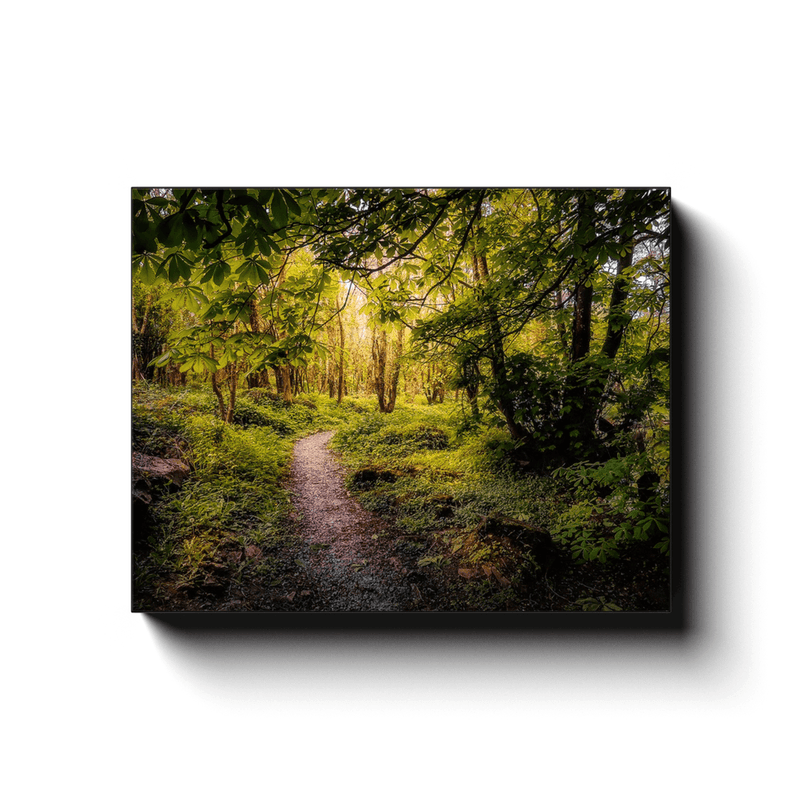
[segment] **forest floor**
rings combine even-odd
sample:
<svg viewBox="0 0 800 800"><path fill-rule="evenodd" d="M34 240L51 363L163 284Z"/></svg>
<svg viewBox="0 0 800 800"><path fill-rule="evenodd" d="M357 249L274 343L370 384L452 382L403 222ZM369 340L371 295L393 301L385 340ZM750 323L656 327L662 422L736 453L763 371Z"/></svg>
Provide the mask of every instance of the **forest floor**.
<svg viewBox="0 0 800 800"><path fill-rule="evenodd" d="M288 406L256 390L241 399L234 424L224 424L214 417L211 393L191 389L179 392L141 386L134 398L133 437L133 609L139 611L530 611L667 610L669 601L664 559L654 558L652 541L632 542L615 560L584 562L574 559L556 527L576 503L553 479L515 471L504 464L503 437L491 430L458 433L452 408L406 403L390 417L370 411L368 400L350 400L345 408L322 396Z"/></svg>
<svg viewBox="0 0 800 800"><path fill-rule="evenodd" d="M302 538L307 567L306 576L314 586L304 607L318 610L349 611L393 611L428 610L445 607L444 594L452 601L452 589L443 573L426 574L417 568L416 542L373 513L366 510L349 494L344 483L345 470L327 447L333 431L315 433L297 442L295 448L290 487L294 508L291 516L296 531Z"/></svg>
<svg viewBox="0 0 800 800"><path fill-rule="evenodd" d="M205 577L188 588L172 578L160 584L161 601L154 610L197 611L426 611L450 609L463 592L444 570L420 570L417 564L421 545L420 538L403 532L365 508L345 489L345 469L327 446L334 431L324 431L307 436L296 443L287 487L292 501L280 547L250 546L243 551L233 542L221 544L213 560L202 573ZM246 562L249 568L235 580L230 580L238 563Z"/></svg>

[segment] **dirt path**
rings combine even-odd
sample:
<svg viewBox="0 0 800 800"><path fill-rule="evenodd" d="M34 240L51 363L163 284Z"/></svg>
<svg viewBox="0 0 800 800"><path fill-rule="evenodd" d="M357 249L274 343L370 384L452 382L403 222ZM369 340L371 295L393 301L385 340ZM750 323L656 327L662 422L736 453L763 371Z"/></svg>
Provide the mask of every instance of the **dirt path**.
<svg viewBox="0 0 800 800"><path fill-rule="evenodd" d="M295 447L290 486L295 508L293 516L297 532L305 539L307 575L324 610L341 611L396 611L424 609L426 605L419 584L425 581L398 549L394 533L383 520L363 508L349 494L344 485L344 470L327 446L333 432L329 431L312 435L298 441Z"/></svg>

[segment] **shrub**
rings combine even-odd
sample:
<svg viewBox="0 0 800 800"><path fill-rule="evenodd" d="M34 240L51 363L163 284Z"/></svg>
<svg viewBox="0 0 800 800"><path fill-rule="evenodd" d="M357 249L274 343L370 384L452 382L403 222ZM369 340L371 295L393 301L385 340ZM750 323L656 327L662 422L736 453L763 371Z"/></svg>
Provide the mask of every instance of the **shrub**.
<svg viewBox="0 0 800 800"><path fill-rule="evenodd" d="M377 443L410 451L421 449L440 450L447 449L449 445L449 438L447 433L440 428L426 423L409 423L404 425L395 425L387 426L378 432L376 439Z"/></svg>
<svg viewBox="0 0 800 800"><path fill-rule="evenodd" d="M669 531L668 484L659 483L657 474L650 469L651 463L647 455L638 453L598 463L583 462L554 471L554 475L568 487L568 505L559 516L554 529L555 536L570 548L575 560L604 562L619 557L622 550L637 542L649 543L664 556L669 554Z"/></svg>

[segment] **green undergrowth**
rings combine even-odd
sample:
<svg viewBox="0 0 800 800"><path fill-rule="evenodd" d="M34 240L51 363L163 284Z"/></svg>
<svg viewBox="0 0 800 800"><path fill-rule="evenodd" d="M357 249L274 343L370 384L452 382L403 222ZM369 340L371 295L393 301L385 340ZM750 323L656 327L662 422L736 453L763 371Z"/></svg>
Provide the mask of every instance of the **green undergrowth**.
<svg viewBox="0 0 800 800"><path fill-rule="evenodd" d="M271 565L285 548L288 534L285 522L288 509L287 491L281 485L290 463L294 441L301 436L338 425L352 412L353 402L343 409L325 397L300 397L291 406L262 390L245 390L237 401L233 424L224 424L219 418L214 395L203 389L166 390L138 383L133 392L132 442L134 451L155 457L177 459L190 468L189 476L179 487L173 482L139 479L139 487L150 501L134 504L134 607L140 610L181 607L199 597L217 598L259 571L262 580L269 582Z"/></svg>
<svg viewBox="0 0 800 800"><path fill-rule="evenodd" d="M621 457L602 464L585 464L539 476L523 470L509 457L514 445L506 431L498 427L464 426L461 409L455 402L426 406L399 402L392 415L369 413L341 424L332 441L350 471L349 485L365 507L390 519L412 542L423 570L448 570L459 591L454 607L463 607L465 592L468 607L483 610L526 607L524 598L538 593L536 603L549 602L559 610L614 610L647 608L664 602L668 562L666 465L662 464L659 488L644 501L637 496L637 478L654 466L653 447L647 455ZM620 603L605 598L612 594Z"/></svg>
<svg viewBox="0 0 800 800"><path fill-rule="evenodd" d="M287 519L290 504L284 484L295 440L314 431L336 429L332 443L348 469L348 485L365 507L392 522L400 537L390 543L399 554L414 560L420 573L448 583L451 610L637 610L666 608L667 598L669 472L667 431L650 437L645 451L619 455L602 463L581 463L542 476L526 472L512 460L513 444L505 428L465 424L461 407L453 401L429 406L400 398L392 414L379 414L372 398L345 398L340 405L326 396L299 396L291 406L264 389L240 390L232 425L221 422L215 396L206 388L164 389L142 383L133 388L132 450L146 455L179 460L190 469L183 484L139 482L147 498L134 504L134 607L140 610L220 607L238 586L273 585L294 542Z"/></svg>
<svg viewBox="0 0 800 800"><path fill-rule="evenodd" d="M350 472L349 484L365 507L392 520L415 546L421 570L448 570L460 588L452 603L454 608L468 607L483 610L505 609L516 604L514 586L523 584L527 573L544 569L532 555L527 561L509 537L483 533L487 519L506 517L531 528L552 527L557 513L552 491L553 482L546 477L522 474L510 464L507 455L512 443L504 431L495 428L464 430L461 409L456 403L437 404L428 407L400 402L391 415L371 413L343 424L332 439L332 446L339 451Z"/></svg>
<svg viewBox="0 0 800 800"><path fill-rule="evenodd" d="M387 498L391 507L400 508L400 525L409 531L428 531L441 529L442 510L436 511L436 497L444 505L446 497L453 511L451 521L461 527L473 526L489 514L508 515L527 523L545 525L553 521L554 507L550 500L552 481L547 478L518 472L507 460L508 435L498 429L465 431L460 429L461 417L458 405L445 403L427 407L400 403L391 415L372 413L349 421L339 428L331 442L351 471L350 483L369 504L381 505L379 498ZM375 467L378 479L359 486L359 474L370 467Z"/></svg>

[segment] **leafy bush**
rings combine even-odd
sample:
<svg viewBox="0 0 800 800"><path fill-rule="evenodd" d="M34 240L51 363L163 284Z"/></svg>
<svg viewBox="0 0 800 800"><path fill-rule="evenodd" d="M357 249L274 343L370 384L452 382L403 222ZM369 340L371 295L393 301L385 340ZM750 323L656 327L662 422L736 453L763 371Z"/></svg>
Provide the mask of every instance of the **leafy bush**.
<svg viewBox="0 0 800 800"><path fill-rule="evenodd" d="M635 454L598 463L583 462L554 471L554 475L569 487L568 504L558 518L554 531L556 538L568 546L576 560L605 562L619 556L622 549L636 542L648 542L665 556L669 551L669 531L668 484L660 484L658 474L652 471L652 463L645 454Z"/></svg>
<svg viewBox="0 0 800 800"><path fill-rule="evenodd" d="M332 439L332 444L349 455L356 453L363 453L368 452L374 436L386 424L385 415L380 415L376 413L367 414L341 426Z"/></svg>
<svg viewBox="0 0 800 800"><path fill-rule="evenodd" d="M157 413L143 405L134 405L132 412L132 446L134 451L145 453L149 455L160 456L166 455L180 437L183 426L181 416L173 412L167 412Z"/></svg>
<svg viewBox="0 0 800 800"><path fill-rule="evenodd" d="M380 430L377 437L378 443L411 451L421 449L440 450L447 449L449 442L448 434L440 428L426 423L410 423L403 425L395 425L387 426Z"/></svg>
<svg viewBox="0 0 800 800"><path fill-rule="evenodd" d="M285 427L285 430L279 430L279 432L284 433L288 432L288 428L272 414L261 406L246 397L238 399L234 408L233 419L234 424L244 427L263 426L269 426L278 429L277 422L280 427Z"/></svg>

